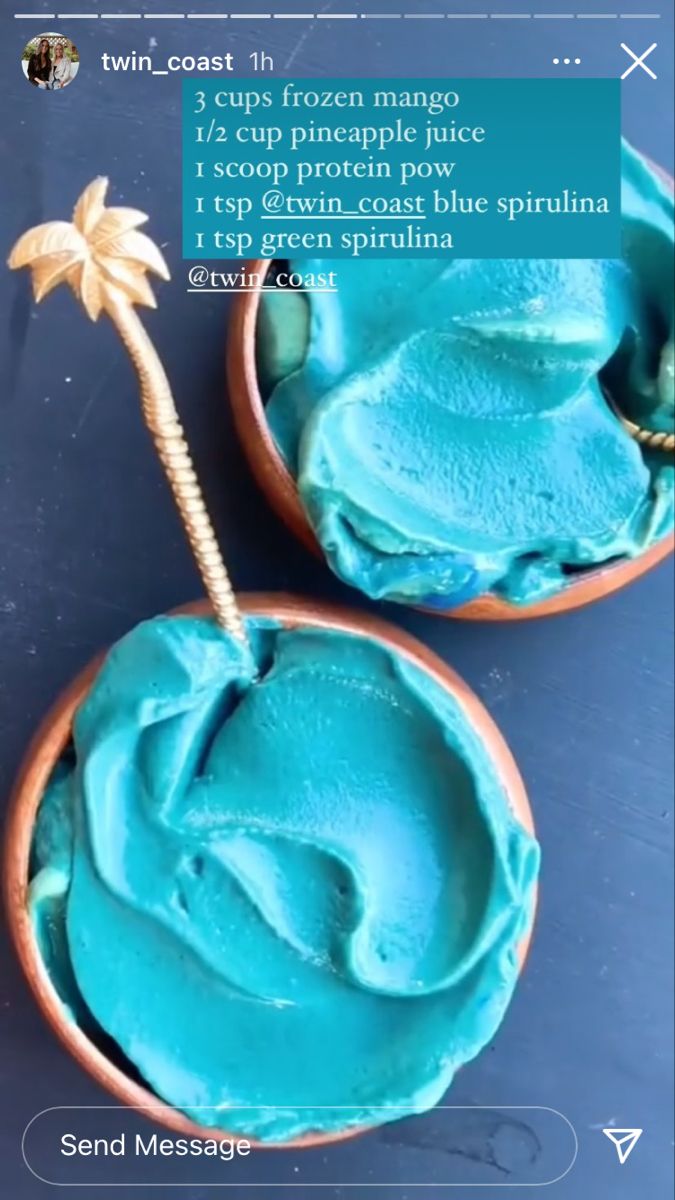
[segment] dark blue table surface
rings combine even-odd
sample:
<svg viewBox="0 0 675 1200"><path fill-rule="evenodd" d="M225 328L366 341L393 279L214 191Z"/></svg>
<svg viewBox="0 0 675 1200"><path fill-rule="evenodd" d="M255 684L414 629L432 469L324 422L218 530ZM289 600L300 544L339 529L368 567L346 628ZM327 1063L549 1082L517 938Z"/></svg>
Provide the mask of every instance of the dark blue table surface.
<svg viewBox="0 0 675 1200"><path fill-rule="evenodd" d="M385 613L424 640L465 676L499 723L514 750L529 789L544 853L540 907L532 955L496 1043L460 1074L448 1100L452 1104L549 1106L563 1112L576 1128L580 1151L573 1171L549 1191L561 1200L663 1200L672 1193L673 572L669 563L602 604L558 619L505 626L452 623L389 607ZM233 431L223 374L227 297L186 295L186 268L180 259L180 138L178 77L103 74L100 52L236 53L243 73L251 50L272 52L278 72L288 75L551 75L553 56L581 56L585 74L618 75L628 63L621 40L640 53L655 40L655 82L638 69L624 83L624 130L633 143L672 169L672 3L631 0L632 11L662 12L662 20L620 20L358 21L162 21L62 20L55 24L77 42L83 60L79 77L63 96L49 97L28 87L20 75L19 50L41 23L13 20L14 3L2 0L2 256L20 232L43 219L68 218L74 199L94 174L110 174L113 200L146 209L175 276L146 320L170 375L220 537L239 589L284 589L361 605L281 529L251 480ZM92 327L63 288L36 310L26 280L1 270L3 362L0 402L0 776L5 799L30 734L53 698L94 653L143 618L200 595L200 583L139 414L136 382L115 335L104 320ZM20 1154L21 1132L34 1113L51 1105L105 1104L108 1100L66 1055L42 1022L4 939L0 983L0 1174L10 1200L35 1200L55 1193L28 1173ZM488 1164L488 1147L445 1145L442 1130L427 1137L422 1124L369 1135L352 1149L372 1186L372 1164L384 1143L399 1178L432 1185L419 1188L301 1188L303 1156L271 1154L252 1160L246 1180L261 1185L220 1195L377 1198L473 1195L464 1189L440 1190L440 1181L467 1180L462 1155L484 1160L483 1183L508 1183L508 1174ZM409 10L560 13L566 4L508 0L486 5L426 2ZM82 1L77 11L198 12L229 10L219 3L103 4ZM643 1139L624 1168L600 1130L608 1125L644 1127ZM335 1L317 10L405 12L399 0L367 6ZM340 1150L323 1153L324 1181L336 1184ZM572 5L575 12L615 13L616 2ZM171 1193L199 1200L215 1192L187 1187ZM123 1194L147 1200L165 1191L143 1187ZM22 0L22 11L53 11L40 0ZM496 1198L505 1193L489 1185L474 1194ZM281 12L311 7L282 0ZM290 1179L284 1193L264 1185ZM237 11L266 11L247 0ZM106 1195L83 1187L72 1196ZM175 1181L191 1178L181 1165Z"/></svg>

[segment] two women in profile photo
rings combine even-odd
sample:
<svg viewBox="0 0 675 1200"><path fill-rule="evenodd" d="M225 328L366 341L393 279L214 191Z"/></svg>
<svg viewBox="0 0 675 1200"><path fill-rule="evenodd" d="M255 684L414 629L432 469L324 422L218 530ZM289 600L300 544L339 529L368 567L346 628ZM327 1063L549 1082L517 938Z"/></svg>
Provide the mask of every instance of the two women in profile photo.
<svg viewBox="0 0 675 1200"><path fill-rule="evenodd" d="M53 51L47 38L41 38L28 60L27 75L29 82L38 87L50 90L58 90L70 83L73 76L71 59L66 55L63 43L57 42Z"/></svg>

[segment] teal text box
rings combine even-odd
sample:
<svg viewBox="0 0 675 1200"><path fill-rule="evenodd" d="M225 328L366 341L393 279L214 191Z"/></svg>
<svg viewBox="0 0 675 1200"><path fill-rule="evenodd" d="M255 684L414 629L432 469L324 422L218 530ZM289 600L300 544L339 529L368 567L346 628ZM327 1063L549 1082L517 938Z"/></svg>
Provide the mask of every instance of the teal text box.
<svg viewBox="0 0 675 1200"><path fill-rule="evenodd" d="M513 79L242 80L190 79L183 81L183 256L188 259L342 257L422 258L449 255L470 258L611 258L620 256L620 83L612 79L551 80Z"/></svg>

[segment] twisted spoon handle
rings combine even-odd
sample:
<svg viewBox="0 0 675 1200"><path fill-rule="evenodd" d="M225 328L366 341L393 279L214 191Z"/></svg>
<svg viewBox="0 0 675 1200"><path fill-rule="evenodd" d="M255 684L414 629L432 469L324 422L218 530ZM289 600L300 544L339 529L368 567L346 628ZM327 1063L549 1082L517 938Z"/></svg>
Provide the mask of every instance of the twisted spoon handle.
<svg viewBox="0 0 675 1200"><path fill-rule="evenodd" d="M229 577L212 527L165 372L154 346L135 310L122 295L111 290L104 301L104 306L117 329L135 367L139 381L143 415L161 461L216 618L224 629L243 643L247 640L243 622Z"/></svg>
<svg viewBox="0 0 675 1200"><path fill-rule="evenodd" d="M104 310L115 324L139 376L143 413L169 483L217 621L230 634L248 646L244 623L214 534L178 416L167 377L154 346L136 312L135 305L156 306L147 276L148 271L166 280L170 274L158 245L137 228L147 220L146 214L133 208L105 206L108 178L97 177L84 189L74 208L71 222L51 221L27 230L16 242L7 261L11 269L30 268L35 298L38 303L61 283L68 284L89 317L95 321Z"/></svg>

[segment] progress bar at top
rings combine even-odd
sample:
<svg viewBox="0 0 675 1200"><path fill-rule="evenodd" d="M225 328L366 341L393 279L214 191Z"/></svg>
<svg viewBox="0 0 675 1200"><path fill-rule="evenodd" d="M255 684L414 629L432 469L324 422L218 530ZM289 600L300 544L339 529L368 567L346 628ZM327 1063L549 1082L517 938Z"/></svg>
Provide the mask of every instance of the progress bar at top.
<svg viewBox="0 0 675 1200"><path fill-rule="evenodd" d="M659 20L661 13L618 12L612 13L595 13L563 12L557 13L521 12L515 13L486 11L477 13L461 12L393 13L317 12L261 12L249 13L233 12L225 13L173 12L169 13L73 12L40 13L22 12L12 14L16 20L95 20L176 20L180 19L207 20L256 20L265 19L288 20L396 20L428 20L432 19L465 20L590 20Z"/></svg>

